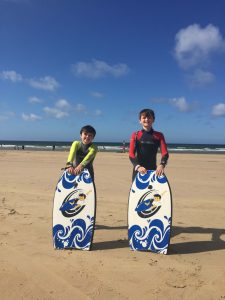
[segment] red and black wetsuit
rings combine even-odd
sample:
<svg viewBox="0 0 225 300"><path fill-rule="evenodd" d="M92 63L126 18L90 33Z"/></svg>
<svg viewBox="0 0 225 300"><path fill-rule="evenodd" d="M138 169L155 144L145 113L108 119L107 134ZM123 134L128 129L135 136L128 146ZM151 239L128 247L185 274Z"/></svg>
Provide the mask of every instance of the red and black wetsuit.
<svg viewBox="0 0 225 300"><path fill-rule="evenodd" d="M138 165L142 166L148 170L153 170L157 169L156 160L158 148L160 148L162 157L161 158L161 164L165 166L167 162L169 155L167 150L167 146L163 134L152 129L150 131L146 131L143 129L140 131L134 132L131 137L130 144L129 153L129 157L134 167L133 179L137 172L135 169Z"/></svg>

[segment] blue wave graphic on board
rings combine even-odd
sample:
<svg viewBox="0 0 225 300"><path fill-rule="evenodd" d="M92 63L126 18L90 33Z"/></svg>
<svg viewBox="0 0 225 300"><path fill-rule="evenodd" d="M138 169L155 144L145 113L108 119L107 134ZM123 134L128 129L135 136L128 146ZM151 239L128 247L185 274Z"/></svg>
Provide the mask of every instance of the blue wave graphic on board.
<svg viewBox="0 0 225 300"><path fill-rule="evenodd" d="M156 176L156 174L153 174L152 179L151 177L151 182L153 182L157 181L162 184L166 183L167 181L166 177L164 175L160 176Z"/></svg>
<svg viewBox="0 0 225 300"><path fill-rule="evenodd" d="M60 249L72 248L85 250L89 250L90 248L93 234L94 218L94 217L87 216L91 223L87 226L86 222L82 219L78 219L73 222L72 220L71 222L71 226L67 226L65 228L62 224L58 224L53 227L53 239L55 248Z"/></svg>
<svg viewBox="0 0 225 300"><path fill-rule="evenodd" d="M162 221L158 219L155 219L149 222L148 226L146 226L142 228L138 225L133 225L129 230L128 234L130 247L134 250L142 250L155 252L160 253L166 253L169 245L170 235L170 228L171 218L169 218L165 217L165 218L168 222L168 224L164 229L164 225Z"/></svg>
<svg viewBox="0 0 225 300"><path fill-rule="evenodd" d="M67 173L69 172L64 172L61 178L62 184L62 185L65 189L69 189L73 188L75 183L76 177L75 175L71 174Z"/></svg>
<svg viewBox="0 0 225 300"><path fill-rule="evenodd" d="M92 182L92 179L89 173L84 170L79 176L78 174L79 178L78 176L77 181L78 182L82 181L88 184Z"/></svg>
<svg viewBox="0 0 225 300"><path fill-rule="evenodd" d="M153 171L148 170L146 174L137 173L139 174L137 174L135 179L136 185L138 189L144 189L148 187L149 186L150 176L153 172Z"/></svg>
<svg viewBox="0 0 225 300"><path fill-rule="evenodd" d="M155 172L153 175L154 170L148 170L146 174L144 174L138 173L136 176L135 181L137 188L142 190L147 188L148 187L150 182L152 182L152 183L156 181L162 184L163 184L167 182L167 178L164 175L160 176L156 176Z"/></svg>
<svg viewBox="0 0 225 300"><path fill-rule="evenodd" d="M72 189L70 188L76 187L77 183L82 181L87 184L92 183L92 179L88 171L86 170L85 169L82 173L76 176L65 171L60 179L58 183L62 182L62 186L66 189ZM60 193L61 191L58 187L58 185L57 184L57 189Z"/></svg>

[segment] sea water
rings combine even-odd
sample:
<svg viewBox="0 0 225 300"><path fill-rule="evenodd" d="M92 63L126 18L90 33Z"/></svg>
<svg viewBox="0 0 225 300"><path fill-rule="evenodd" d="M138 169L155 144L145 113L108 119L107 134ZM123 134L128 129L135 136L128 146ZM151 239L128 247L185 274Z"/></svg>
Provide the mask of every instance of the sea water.
<svg viewBox="0 0 225 300"><path fill-rule="evenodd" d="M72 142L52 141L15 141L17 140L12 141L0 140L0 150L8 149L23 150L29 150L50 151L69 151ZM167 144L169 152L182 153L225 153L225 145L217 144L183 144L169 143ZM115 152L124 152L124 146L123 142L94 142L98 147L98 151ZM125 143L125 151L128 152L129 150L129 143Z"/></svg>

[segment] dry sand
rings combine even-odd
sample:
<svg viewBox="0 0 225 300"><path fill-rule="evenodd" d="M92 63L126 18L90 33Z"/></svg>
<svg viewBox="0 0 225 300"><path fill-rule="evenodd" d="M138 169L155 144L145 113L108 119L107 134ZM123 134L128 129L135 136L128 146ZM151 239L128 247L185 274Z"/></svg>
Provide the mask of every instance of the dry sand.
<svg viewBox="0 0 225 300"><path fill-rule="evenodd" d="M127 154L117 153L98 153L95 162L95 173L97 193L97 219L92 251L54 250L52 244L52 209L54 190L60 174L60 169L66 162L68 152L10 151L1 150L0 158L0 298L5 299L154 299L225 299L225 155L171 154L166 171L173 192L173 229L169 255L130 251L128 246L127 233L127 206L131 175L131 166Z"/></svg>

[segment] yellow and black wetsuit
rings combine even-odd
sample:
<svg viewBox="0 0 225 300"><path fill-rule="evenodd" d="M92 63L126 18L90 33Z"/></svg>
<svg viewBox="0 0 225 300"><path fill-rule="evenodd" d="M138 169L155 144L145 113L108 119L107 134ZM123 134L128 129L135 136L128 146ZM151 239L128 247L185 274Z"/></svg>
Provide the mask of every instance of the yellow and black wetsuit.
<svg viewBox="0 0 225 300"><path fill-rule="evenodd" d="M93 161L96 155L98 150L97 146L91 143L91 144L86 145L84 144L80 141L74 141L71 146L69 155L67 161L67 165L72 165L75 167L81 164L86 168L89 170L91 176L93 181L94 181L94 176Z"/></svg>

